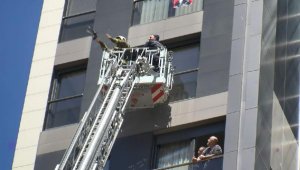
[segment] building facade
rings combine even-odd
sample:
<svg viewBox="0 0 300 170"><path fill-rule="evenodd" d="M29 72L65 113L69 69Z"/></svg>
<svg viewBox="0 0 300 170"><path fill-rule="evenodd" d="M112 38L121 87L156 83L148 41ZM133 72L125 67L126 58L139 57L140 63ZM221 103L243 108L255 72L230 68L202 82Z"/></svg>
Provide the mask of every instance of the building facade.
<svg viewBox="0 0 300 170"><path fill-rule="evenodd" d="M51 170L59 163L75 132L79 122L92 100L96 91L102 52L99 46L86 31L89 25L95 29L101 39L111 47L114 46L105 38L105 33L125 36L132 47L141 46L146 42L150 34L159 34L161 42L174 53L173 63L175 67L174 84L167 103L150 109L128 110L124 116L125 120L106 166L109 170L132 169L144 170L161 168L173 165L179 165L189 162L199 146L205 146L208 138L213 135L217 137L224 153L220 158L209 160L214 168L226 170L299 170L299 88L300 0L194 0L178 6L173 0L55 0L44 0L40 22L22 115L12 170ZM180 167L187 170L190 165L186 165Z"/></svg>

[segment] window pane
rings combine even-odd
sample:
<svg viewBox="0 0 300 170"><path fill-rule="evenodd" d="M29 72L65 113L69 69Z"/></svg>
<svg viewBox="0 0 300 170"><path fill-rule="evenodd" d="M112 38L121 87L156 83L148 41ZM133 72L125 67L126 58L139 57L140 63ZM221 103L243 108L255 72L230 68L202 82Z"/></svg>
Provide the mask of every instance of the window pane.
<svg viewBox="0 0 300 170"><path fill-rule="evenodd" d="M157 164L157 168L168 167L168 166L177 165L189 162L192 156L192 152L191 141L185 141L183 142L179 142L170 144L162 145L158 147L158 153L157 158L158 156Z"/></svg>
<svg viewBox="0 0 300 170"><path fill-rule="evenodd" d="M146 0L141 3L143 3L142 7L140 24L148 23L165 19L166 18L167 18L169 4L168 0Z"/></svg>
<svg viewBox="0 0 300 170"><path fill-rule="evenodd" d="M173 49L170 50L174 52L173 55L173 64L175 67L175 73L184 71L192 69L198 68L199 62L200 44L197 43L197 44L186 46L181 47Z"/></svg>
<svg viewBox="0 0 300 170"><path fill-rule="evenodd" d="M47 114L46 127L44 128L51 128L65 125L79 122L80 109L81 101L82 97L77 97L79 98L74 98L62 101L49 104Z"/></svg>
<svg viewBox="0 0 300 170"><path fill-rule="evenodd" d="M194 97L196 96L197 76L197 71L193 72L174 76L174 80L173 89L171 90L170 97L170 101L174 101Z"/></svg>
<svg viewBox="0 0 300 170"><path fill-rule="evenodd" d="M59 88L58 93L56 99L65 98L63 97L68 97L76 95L81 94L83 93L85 78L85 70L81 70L83 71L72 72L59 75L58 84Z"/></svg>
<svg viewBox="0 0 300 170"><path fill-rule="evenodd" d="M89 26L93 27L95 13L88 13L90 14L81 15L76 17L68 18L64 19L62 25L60 38L60 42L68 41L71 40L84 37L86 36L90 36L90 34L88 34L86 30L88 27Z"/></svg>

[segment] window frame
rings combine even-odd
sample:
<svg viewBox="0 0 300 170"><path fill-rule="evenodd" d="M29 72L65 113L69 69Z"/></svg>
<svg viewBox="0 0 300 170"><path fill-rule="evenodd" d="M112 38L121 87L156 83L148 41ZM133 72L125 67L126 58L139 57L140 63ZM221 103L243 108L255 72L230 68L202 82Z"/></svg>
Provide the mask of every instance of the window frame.
<svg viewBox="0 0 300 170"><path fill-rule="evenodd" d="M161 43L165 44L169 51L171 51L177 48L180 48L189 47L197 44L199 50L198 53L198 60L197 67L188 69L183 71L177 72L176 71L176 64L175 66L173 62L173 66L175 67L174 77L191 73L196 73L196 87L195 96L176 100L172 101L170 101L170 103L177 102L194 98L197 96L197 89L198 77L197 79L199 68L200 53L201 51L200 47L201 43L200 40L201 34L197 33L198 34L187 36L186 38L182 37L177 38L169 40Z"/></svg>
<svg viewBox="0 0 300 170"><path fill-rule="evenodd" d="M67 68L55 69L52 77L51 87L50 88L49 95L47 103L44 121L43 127L43 131L54 128L59 127L61 126L47 127L47 124L49 116L49 111L52 104L57 103L63 101L65 101L83 97L84 87L82 93L69 96L60 98L57 98L59 87L60 87L58 82L61 77L59 76L66 74L75 72L79 71L83 71L86 75L87 64L85 63L83 64Z"/></svg>

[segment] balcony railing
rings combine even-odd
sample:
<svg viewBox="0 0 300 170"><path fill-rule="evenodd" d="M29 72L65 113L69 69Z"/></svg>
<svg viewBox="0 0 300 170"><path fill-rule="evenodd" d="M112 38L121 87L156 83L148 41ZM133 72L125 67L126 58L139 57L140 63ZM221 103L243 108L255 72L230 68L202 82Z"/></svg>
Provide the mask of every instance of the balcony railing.
<svg viewBox="0 0 300 170"><path fill-rule="evenodd" d="M223 155L218 155L220 156L216 156L208 160L197 162L199 163L195 163L189 162L187 163L170 166L154 169L155 170L190 170L222 170L223 162Z"/></svg>
<svg viewBox="0 0 300 170"><path fill-rule="evenodd" d="M188 14L200 11L204 10L203 9L203 0L193 0L191 4L187 3L182 3L182 5L174 4L176 0L134 0L133 4L133 8L131 25L145 24L166 19L170 17L174 17Z"/></svg>

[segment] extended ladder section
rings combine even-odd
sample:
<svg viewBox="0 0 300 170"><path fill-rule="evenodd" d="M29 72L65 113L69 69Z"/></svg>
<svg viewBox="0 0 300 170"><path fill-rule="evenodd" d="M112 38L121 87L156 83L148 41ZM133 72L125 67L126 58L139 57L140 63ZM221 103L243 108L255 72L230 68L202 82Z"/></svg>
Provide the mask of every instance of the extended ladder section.
<svg viewBox="0 0 300 170"><path fill-rule="evenodd" d="M56 166L55 170L90 170L103 169L107 160L113 145L123 122L123 115L128 102L136 84L140 81L139 77L152 74L150 70L152 70L151 63L153 59L144 57L152 53L145 54L145 49L141 49L139 53L134 54L134 60L126 60L127 63L123 63L125 57L132 56L132 52L126 54L126 48L122 51L112 51L103 53L101 69L100 72L99 87L89 108L82 119L70 145L66 151L60 164ZM168 91L170 90L173 79L174 78L166 73L173 69L172 68L171 64L165 64L171 62L167 60L167 52L156 50L156 55L164 56L165 63L159 62L160 70L154 73L159 77L165 77L164 82L164 88Z"/></svg>

